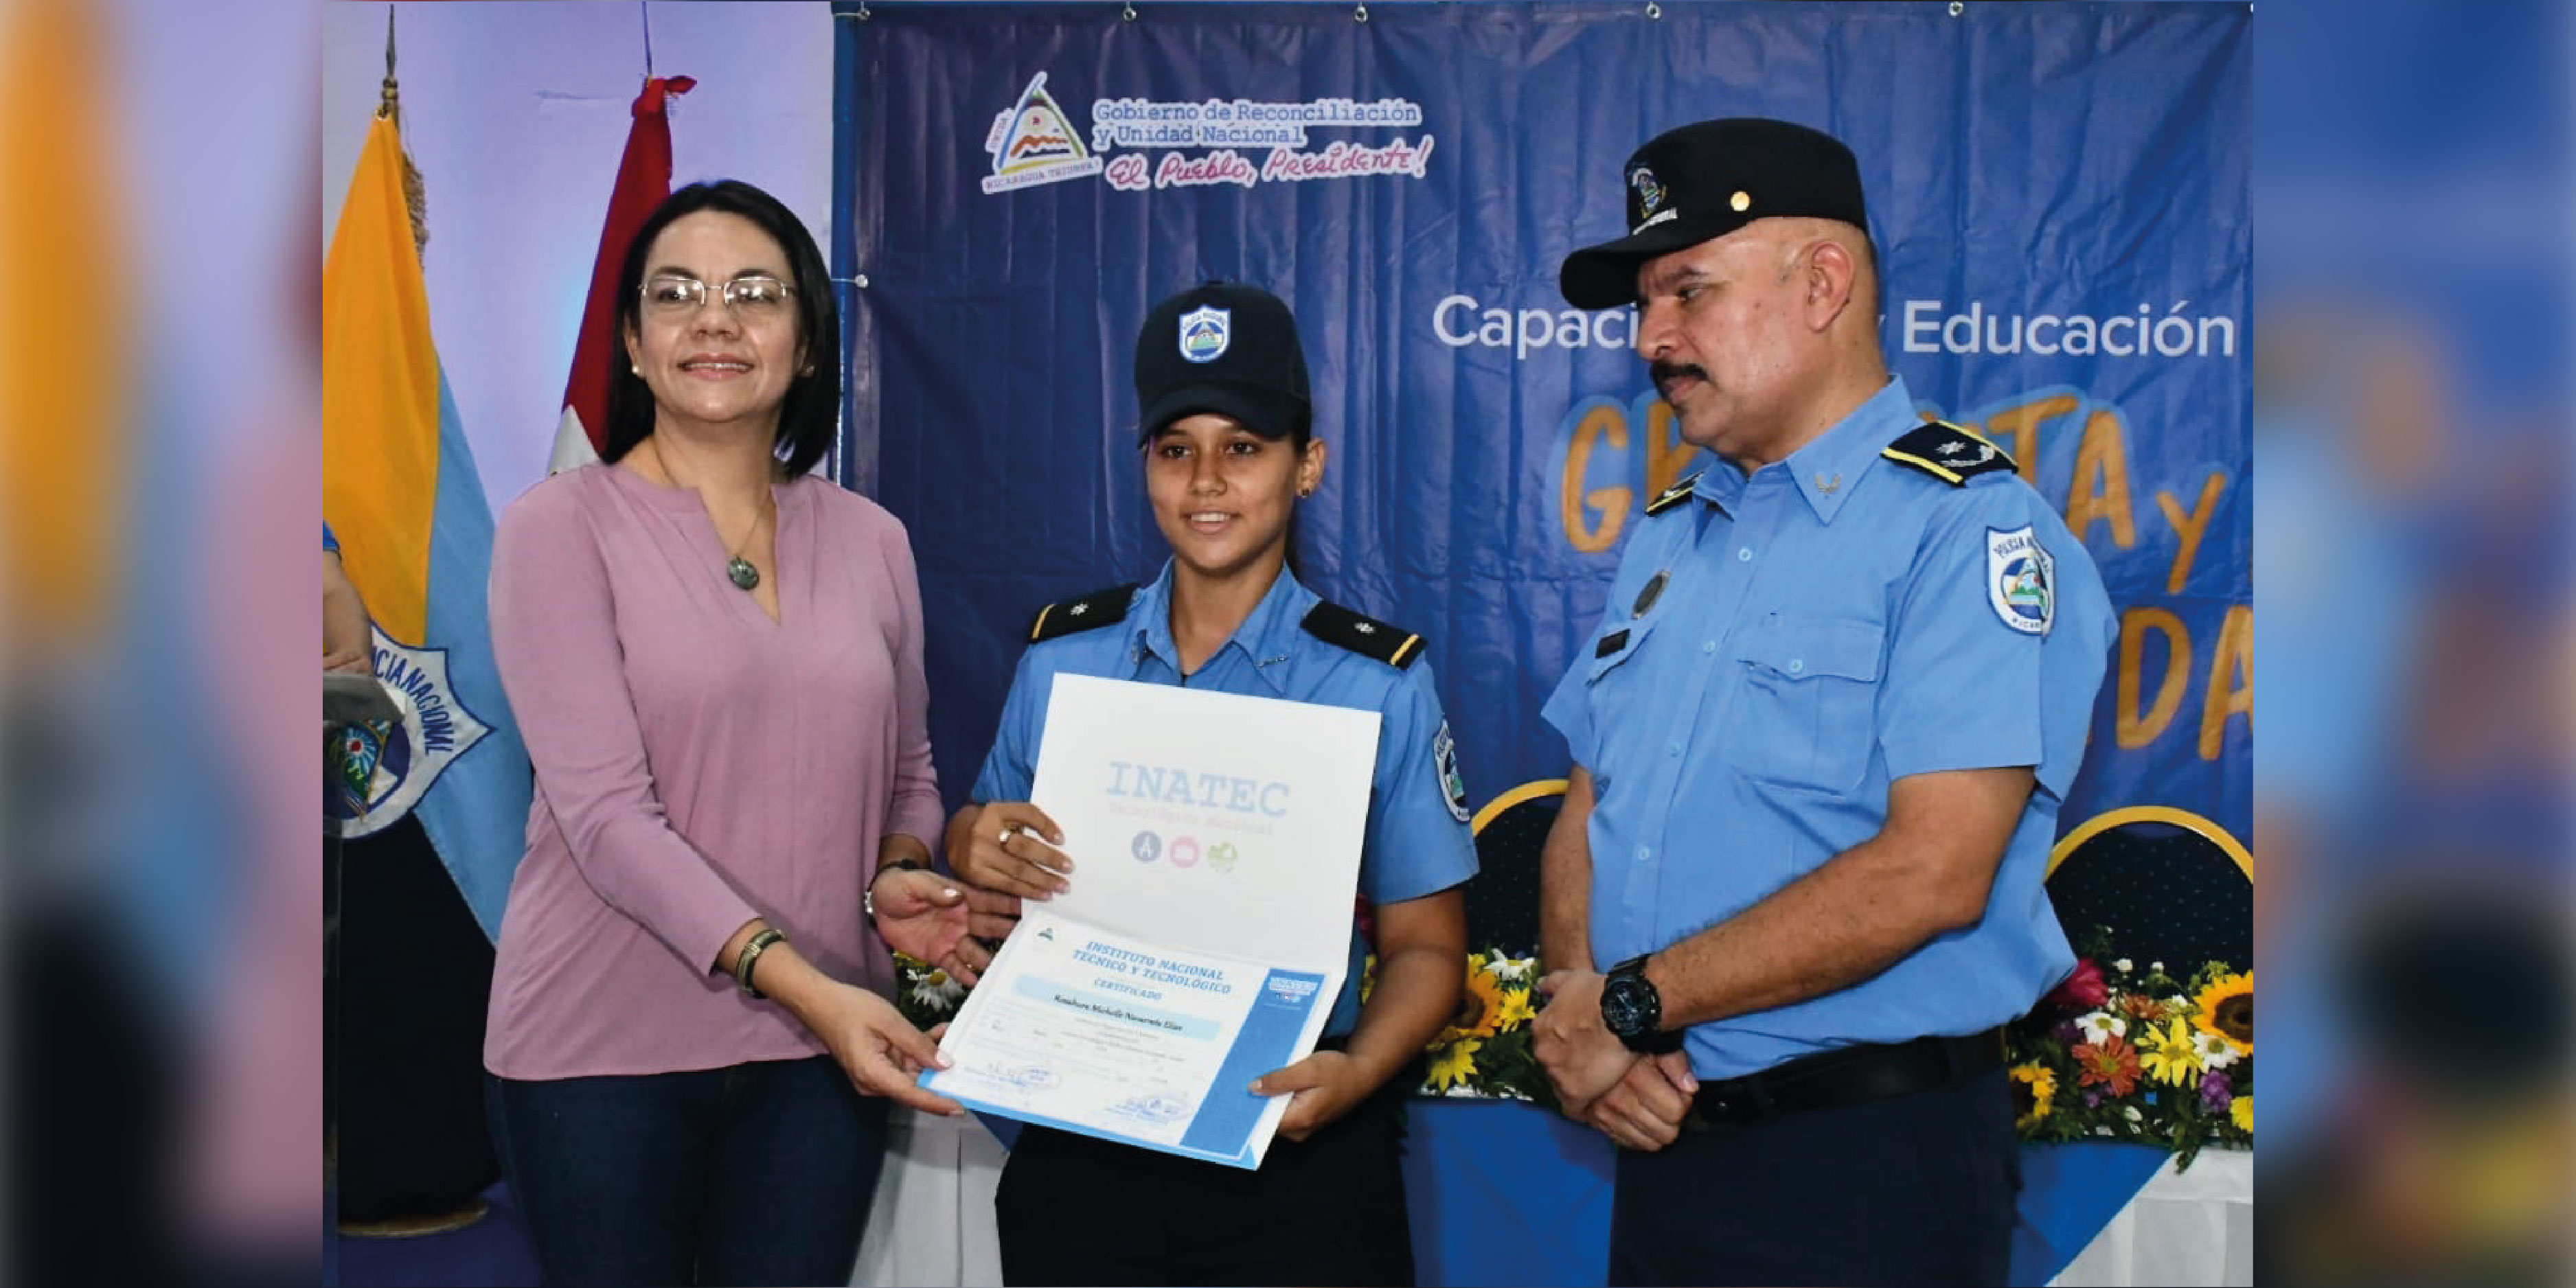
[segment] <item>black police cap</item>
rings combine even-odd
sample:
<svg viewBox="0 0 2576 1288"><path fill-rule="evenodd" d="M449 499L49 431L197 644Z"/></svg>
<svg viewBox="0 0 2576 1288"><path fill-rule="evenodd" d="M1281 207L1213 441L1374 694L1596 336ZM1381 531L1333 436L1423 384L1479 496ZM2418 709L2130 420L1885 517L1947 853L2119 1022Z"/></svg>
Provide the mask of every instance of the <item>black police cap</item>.
<svg viewBox="0 0 2576 1288"><path fill-rule="evenodd" d="M1307 431L1312 411L1307 369L1294 318L1284 301L1258 288L1238 283L1210 282L1163 300L1149 313L1138 335L1134 358L1134 380L1140 410L1139 437L1149 437L1174 421L1192 414L1211 413L1228 416L1263 437L1276 439Z"/></svg>
<svg viewBox="0 0 2576 1288"><path fill-rule="evenodd" d="M1635 302L1637 271L1645 261L1734 231L1762 217L1814 217L1841 221L1867 230L1866 213L1856 159L1847 146L1831 136L1800 124L1764 118L1728 118L1695 123L1663 133L1637 149L1623 166L1628 235L1571 253L1560 268L1560 290L1567 301L1578 308L1601 309Z"/></svg>

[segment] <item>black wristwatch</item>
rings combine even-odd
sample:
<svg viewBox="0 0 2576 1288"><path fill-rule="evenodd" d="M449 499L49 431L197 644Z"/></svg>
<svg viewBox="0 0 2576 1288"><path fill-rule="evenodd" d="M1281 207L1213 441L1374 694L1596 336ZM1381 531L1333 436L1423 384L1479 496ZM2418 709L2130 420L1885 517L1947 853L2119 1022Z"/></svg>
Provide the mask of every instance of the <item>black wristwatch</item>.
<svg viewBox="0 0 2576 1288"><path fill-rule="evenodd" d="M1642 954L1616 965L1608 972L1601 996L1601 1014L1606 1027L1630 1050L1645 1055L1668 1054L1682 1049L1684 1036L1680 1031L1663 1031L1660 993L1643 972L1649 954Z"/></svg>

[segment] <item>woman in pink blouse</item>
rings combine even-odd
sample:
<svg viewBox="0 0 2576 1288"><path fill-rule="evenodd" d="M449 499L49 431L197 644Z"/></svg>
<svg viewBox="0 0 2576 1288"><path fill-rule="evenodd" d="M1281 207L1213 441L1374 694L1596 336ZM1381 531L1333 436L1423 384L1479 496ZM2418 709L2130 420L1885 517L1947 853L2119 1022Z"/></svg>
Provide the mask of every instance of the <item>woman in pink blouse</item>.
<svg viewBox="0 0 2576 1288"><path fill-rule="evenodd" d="M871 501L810 476L837 422L839 334L819 250L797 217L764 191L730 180L675 191L639 230L620 271L618 368L612 374L605 462L549 478L510 506L496 533L490 619L499 666L536 769L535 801L498 948L485 1049L496 1133L549 1283L841 1283L850 1273L880 1161L888 1099L951 1114L957 1107L912 1085L937 1049L893 1008L890 947L954 966L967 915L959 894L927 866L942 819L927 730L919 588L904 529Z"/></svg>

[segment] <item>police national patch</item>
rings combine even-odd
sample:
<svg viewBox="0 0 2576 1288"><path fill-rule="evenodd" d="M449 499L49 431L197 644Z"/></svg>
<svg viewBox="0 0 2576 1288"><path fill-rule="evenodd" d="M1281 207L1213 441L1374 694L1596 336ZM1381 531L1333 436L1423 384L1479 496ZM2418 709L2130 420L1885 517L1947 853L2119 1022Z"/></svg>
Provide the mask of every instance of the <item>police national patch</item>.
<svg viewBox="0 0 2576 1288"><path fill-rule="evenodd" d="M1202 306L1181 317L1178 322L1177 341L1179 354L1186 360L1195 363L1211 362L1222 356L1230 346L1230 309L1213 306Z"/></svg>
<svg viewBox="0 0 2576 1288"><path fill-rule="evenodd" d="M2054 560L2037 540L2028 525L2008 531L1988 529L1986 587L1992 608L2005 625L2024 634L2045 635L2053 621L2054 597Z"/></svg>
<svg viewBox="0 0 2576 1288"><path fill-rule="evenodd" d="M1449 811L1461 823L1469 821L1470 815L1466 802L1466 789L1458 764L1453 737L1445 718L1434 739L1435 767Z"/></svg>

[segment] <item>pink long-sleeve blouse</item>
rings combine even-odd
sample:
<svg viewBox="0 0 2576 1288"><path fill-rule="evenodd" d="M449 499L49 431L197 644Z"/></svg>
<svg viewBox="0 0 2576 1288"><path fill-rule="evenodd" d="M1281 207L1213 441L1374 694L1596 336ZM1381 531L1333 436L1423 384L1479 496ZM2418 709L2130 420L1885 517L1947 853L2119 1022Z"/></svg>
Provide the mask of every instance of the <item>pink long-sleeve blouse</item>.
<svg viewBox="0 0 2576 1288"><path fill-rule="evenodd" d="M496 531L489 613L498 666L536 770L534 804L499 943L485 1043L486 1068L514 1080L666 1072L821 1054L827 1049L775 1003L751 1000L711 967L726 940L755 915L767 918L827 974L889 994L890 956L860 908L882 836L903 832L935 846L942 818L927 730L922 625L916 570L901 523L871 501L813 477L776 485L777 622L724 576L727 555L694 491L661 487L620 466L594 465L546 479L508 508Z"/></svg>

